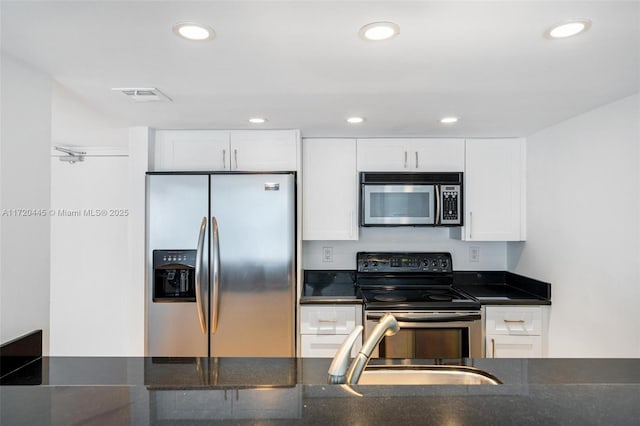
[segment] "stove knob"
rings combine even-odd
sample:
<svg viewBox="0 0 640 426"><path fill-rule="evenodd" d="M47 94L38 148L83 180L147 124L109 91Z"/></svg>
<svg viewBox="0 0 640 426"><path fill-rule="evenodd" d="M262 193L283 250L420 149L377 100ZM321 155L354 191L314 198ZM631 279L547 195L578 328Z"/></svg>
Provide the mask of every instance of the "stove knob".
<svg viewBox="0 0 640 426"><path fill-rule="evenodd" d="M371 266L376 267L378 266L378 263L377 262L373 262L373 265Z"/></svg>
<svg viewBox="0 0 640 426"><path fill-rule="evenodd" d="M368 263L364 262L366 263L363 263L363 267L366 268L368 267Z"/></svg>

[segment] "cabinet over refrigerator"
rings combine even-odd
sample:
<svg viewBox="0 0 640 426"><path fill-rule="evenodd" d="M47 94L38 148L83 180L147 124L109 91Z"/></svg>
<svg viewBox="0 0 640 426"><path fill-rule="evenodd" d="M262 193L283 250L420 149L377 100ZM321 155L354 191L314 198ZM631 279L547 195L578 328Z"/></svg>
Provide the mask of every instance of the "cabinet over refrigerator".
<svg viewBox="0 0 640 426"><path fill-rule="evenodd" d="M147 290L146 350L148 356L291 357L295 355L295 173L158 173L148 172L147 177Z"/></svg>

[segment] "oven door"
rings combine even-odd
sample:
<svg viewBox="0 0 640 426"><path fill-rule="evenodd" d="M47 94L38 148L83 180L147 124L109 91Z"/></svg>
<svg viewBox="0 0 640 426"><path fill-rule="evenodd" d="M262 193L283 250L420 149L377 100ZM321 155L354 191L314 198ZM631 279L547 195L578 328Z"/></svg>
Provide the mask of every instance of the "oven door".
<svg viewBox="0 0 640 426"><path fill-rule="evenodd" d="M392 336L384 336L371 357L413 359L440 359L475 358L484 357L482 322L482 314L478 311L464 312L460 311L450 312L417 311L407 312L391 311L400 326L400 331ZM374 311L366 311L365 336L365 341L382 316L388 312Z"/></svg>
<svg viewBox="0 0 640 426"><path fill-rule="evenodd" d="M361 222L363 226L396 225L434 225L436 218L435 185L404 185L384 184L380 185L362 184L362 213Z"/></svg>

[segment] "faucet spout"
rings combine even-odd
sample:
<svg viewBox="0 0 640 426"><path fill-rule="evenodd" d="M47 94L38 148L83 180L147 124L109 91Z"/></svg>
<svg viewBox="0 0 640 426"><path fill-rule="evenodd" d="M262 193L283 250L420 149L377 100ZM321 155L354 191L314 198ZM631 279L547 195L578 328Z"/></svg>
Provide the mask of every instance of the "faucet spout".
<svg viewBox="0 0 640 426"><path fill-rule="evenodd" d="M342 384L346 383L346 375L352 349L356 341L362 332L363 328L363 325L358 325L343 342L333 359L328 371L330 384Z"/></svg>
<svg viewBox="0 0 640 426"><path fill-rule="evenodd" d="M391 336L396 334L400 329L397 321L393 315L386 313L381 319L372 332L351 364L346 374L346 381L350 384L357 384L361 374L369 362L373 351L378 345L384 336Z"/></svg>

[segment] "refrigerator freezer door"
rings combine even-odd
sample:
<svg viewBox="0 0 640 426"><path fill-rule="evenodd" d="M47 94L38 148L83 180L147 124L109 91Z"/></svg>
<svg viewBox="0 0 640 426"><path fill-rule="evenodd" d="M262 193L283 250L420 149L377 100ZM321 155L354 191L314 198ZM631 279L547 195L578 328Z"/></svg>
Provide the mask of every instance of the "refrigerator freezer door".
<svg viewBox="0 0 640 426"><path fill-rule="evenodd" d="M147 309L147 356L207 356L208 346L207 334L202 331L196 302L153 303L152 298L153 273L152 268L153 250L176 250L197 249L200 230L203 218L208 218L209 198L209 175L162 175L147 175L147 287L146 291ZM208 219L203 247L202 292L205 320L208 315L207 309L208 257Z"/></svg>
<svg viewBox="0 0 640 426"><path fill-rule="evenodd" d="M211 336L211 357L295 357L294 345L295 269L295 187L293 174L239 174L235 175L211 175L211 214L217 219L219 236L220 278L218 298L210 303L218 306L218 329Z"/></svg>

